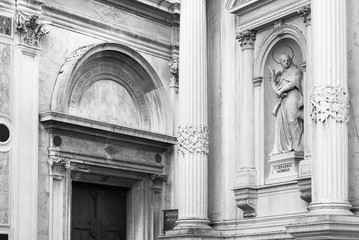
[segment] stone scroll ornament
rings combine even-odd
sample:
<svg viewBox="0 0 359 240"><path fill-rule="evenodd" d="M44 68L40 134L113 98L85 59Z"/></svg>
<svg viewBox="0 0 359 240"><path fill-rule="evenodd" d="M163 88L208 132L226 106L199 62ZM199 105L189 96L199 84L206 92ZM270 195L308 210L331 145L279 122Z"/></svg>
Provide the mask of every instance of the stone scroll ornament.
<svg viewBox="0 0 359 240"><path fill-rule="evenodd" d="M188 153L195 153L195 152L199 153L208 154L209 152L209 131L208 126L202 126L202 125L197 127L195 126L189 125L181 126L181 124L178 128L178 139L179 147L178 152L183 154Z"/></svg>
<svg viewBox="0 0 359 240"><path fill-rule="evenodd" d="M312 120L316 122L323 122L330 117L334 118L338 122L343 123L347 123L349 120L349 97L348 90L340 86L328 86L330 85L323 86L319 85L314 88L310 100L311 105L310 114Z"/></svg>

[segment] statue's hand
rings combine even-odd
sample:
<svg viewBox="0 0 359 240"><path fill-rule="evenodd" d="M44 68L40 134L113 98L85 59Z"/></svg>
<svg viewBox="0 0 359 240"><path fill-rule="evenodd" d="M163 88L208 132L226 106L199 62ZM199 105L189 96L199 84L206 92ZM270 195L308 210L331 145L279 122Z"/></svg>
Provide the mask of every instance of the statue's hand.
<svg viewBox="0 0 359 240"><path fill-rule="evenodd" d="M276 92L276 94L278 98L282 98L288 95L286 94L288 93L286 93L281 90L280 90Z"/></svg>

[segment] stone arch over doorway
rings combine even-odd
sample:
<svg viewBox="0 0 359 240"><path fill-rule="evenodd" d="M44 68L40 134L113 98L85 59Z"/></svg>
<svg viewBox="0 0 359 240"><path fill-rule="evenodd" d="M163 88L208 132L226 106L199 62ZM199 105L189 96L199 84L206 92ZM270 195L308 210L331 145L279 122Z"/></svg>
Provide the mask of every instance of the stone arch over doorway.
<svg viewBox="0 0 359 240"><path fill-rule="evenodd" d="M78 49L70 55L60 69L53 92L51 103L51 111L59 112L72 115L123 126L133 128L154 132L169 133L171 128L169 119L170 117L167 96L162 83L157 74L152 67L138 52L124 45L113 43L104 43L85 46Z"/></svg>
<svg viewBox="0 0 359 240"><path fill-rule="evenodd" d="M160 234L162 202L162 187L166 177L165 172L166 156L176 142L176 138L172 136L172 122L165 90L157 74L147 61L136 51L120 44L106 43L82 47L71 54L60 69L52 95L50 111L40 114L40 121L49 134L48 156L49 176L49 240L70 240L73 235L78 237L74 239L87 239L88 233L97 236L104 234L99 229L106 224L104 219L96 221L97 215L86 218L72 209L78 202L79 198L93 199L92 186L101 191L105 191L112 186L118 190L124 188L124 192L119 195L108 195L115 199L122 194L122 205L126 210L113 218L114 222L110 224L106 239L113 239L112 225L117 223L123 231L126 227L125 239L153 239ZM118 207L116 200L109 203L104 200L102 206ZM88 202L92 212L103 210ZM117 221L121 216L126 221ZM77 229L80 223L81 230Z"/></svg>

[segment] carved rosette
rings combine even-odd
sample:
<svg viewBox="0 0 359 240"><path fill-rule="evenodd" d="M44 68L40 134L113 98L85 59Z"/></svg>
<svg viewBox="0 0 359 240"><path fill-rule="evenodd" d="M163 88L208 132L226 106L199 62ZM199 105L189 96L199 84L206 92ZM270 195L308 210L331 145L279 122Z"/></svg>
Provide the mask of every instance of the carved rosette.
<svg viewBox="0 0 359 240"><path fill-rule="evenodd" d="M178 152L183 154L188 153L195 153L195 152L199 153L208 154L209 152L209 131L208 126L203 126L201 125L196 127L196 126L189 125L181 126L181 124L178 128L178 135L177 140L178 138L179 147Z"/></svg>
<svg viewBox="0 0 359 240"><path fill-rule="evenodd" d="M38 48L40 44L40 41L41 37L49 33L49 27L48 25L39 23L38 20L39 16L37 15L30 15L27 20L26 17L21 14L17 13L16 16L16 25L17 33L19 34L20 38L20 42L28 46Z"/></svg>
<svg viewBox="0 0 359 240"><path fill-rule="evenodd" d="M349 120L349 99L348 90L340 86L328 86L330 85L323 86L319 85L319 86L314 87L313 92L310 98L311 105L310 112L311 119L316 122L323 122L330 117L334 118L337 122L342 123L347 123Z"/></svg>
<svg viewBox="0 0 359 240"><path fill-rule="evenodd" d="M51 156L47 161L50 167L50 176L57 180L61 180L65 177L66 173L66 170L70 168L71 161L69 159L61 157Z"/></svg>
<svg viewBox="0 0 359 240"><path fill-rule="evenodd" d="M169 63L170 75L170 86L173 87L178 87L179 81L179 58L175 56L173 57L172 57Z"/></svg>
<svg viewBox="0 0 359 240"><path fill-rule="evenodd" d="M241 32L235 38L239 41L240 45L243 49L248 48L253 48L254 44L254 42L256 39L256 33L258 33L254 30L248 30L248 29Z"/></svg>
<svg viewBox="0 0 359 240"><path fill-rule="evenodd" d="M305 19L302 21L307 24L310 24L311 22L311 9L310 5L307 5L303 7L296 12Z"/></svg>

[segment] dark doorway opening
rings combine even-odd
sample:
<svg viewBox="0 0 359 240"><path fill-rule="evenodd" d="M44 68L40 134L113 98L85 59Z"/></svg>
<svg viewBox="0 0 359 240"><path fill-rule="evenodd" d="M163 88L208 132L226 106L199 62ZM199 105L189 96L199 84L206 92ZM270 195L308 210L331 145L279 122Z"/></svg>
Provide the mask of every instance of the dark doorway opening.
<svg viewBox="0 0 359 240"><path fill-rule="evenodd" d="M73 182L72 187L72 200L71 223L71 240L126 240L126 197L128 189L126 188L103 185L92 184L80 182Z"/></svg>

